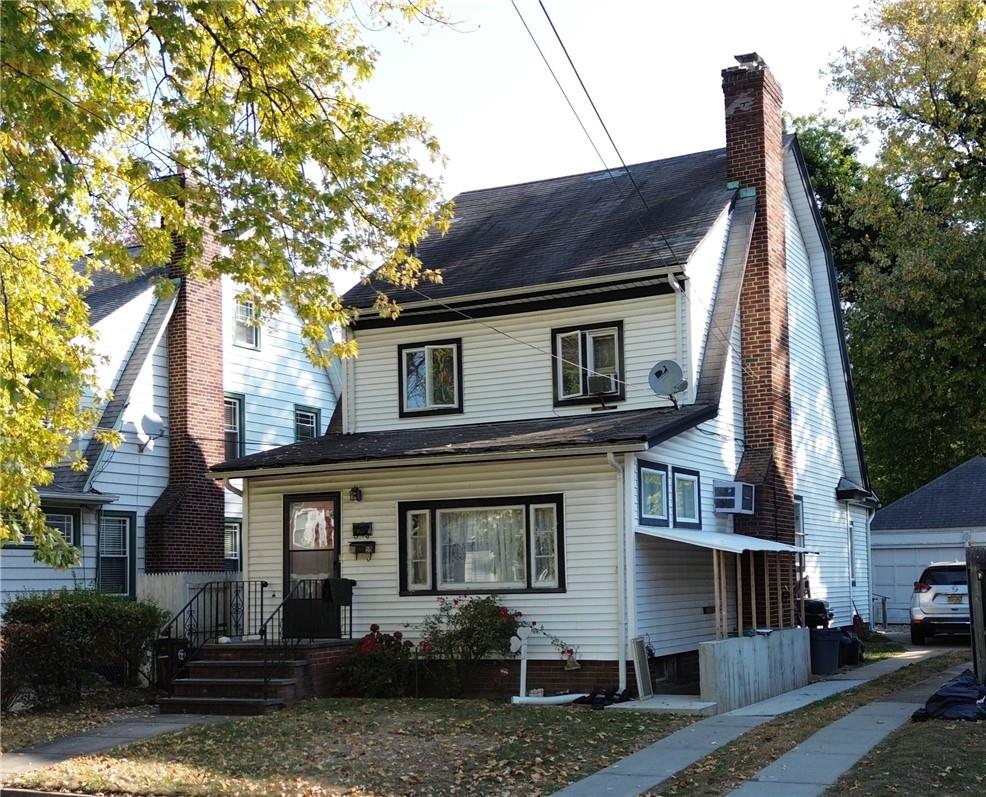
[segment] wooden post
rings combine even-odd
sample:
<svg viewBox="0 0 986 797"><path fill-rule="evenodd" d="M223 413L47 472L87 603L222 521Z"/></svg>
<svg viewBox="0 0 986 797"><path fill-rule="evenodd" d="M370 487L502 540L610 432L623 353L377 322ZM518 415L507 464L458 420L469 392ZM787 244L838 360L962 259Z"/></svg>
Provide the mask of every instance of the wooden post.
<svg viewBox="0 0 986 797"><path fill-rule="evenodd" d="M753 551L749 551L749 574L751 597L751 614L752 626L755 630L758 626L757 609L756 581L755 578L755 555Z"/></svg>
<svg viewBox="0 0 986 797"><path fill-rule="evenodd" d="M720 581L722 613L722 620L723 638L728 638L728 585L725 552L720 551L719 555L720 569L721 570Z"/></svg>
<svg viewBox="0 0 986 797"><path fill-rule="evenodd" d="M782 589L781 558L781 553L775 553L774 559L776 578L776 592L778 623L778 628L784 628L784 619Z"/></svg>
<svg viewBox="0 0 986 797"><path fill-rule="evenodd" d="M737 619L737 632L739 637L743 637L743 630L744 626L743 619L743 607L742 580L742 551L735 554L736 587Z"/></svg>
<svg viewBox="0 0 986 797"><path fill-rule="evenodd" d="M721 639L720 612L720 598L719 579L718 556L718 550L713 548L712 551L712 556L714 575L714 596L715 618L715 635L716 639Z"/></svg>
<svg viewBox="0 0 986 797"><path fill-rule="evenodd" d="M768 555L766 551L763 551L763 579L764 601L765 623L765 628L770 628L772 625L770 607L770 584L768 564Z"/></svg>
<svg viewBox="0 0 986 797"><path fill-rule="evenodd" d="M986 683L986 546L968 546L966 550L966 558L968 581L968 596L970 611L974 670L976 678L980 683Z"/></svg>
<svg viewBox="0 0 986 797"><path fill-rule="evenodd" d="M790 562L791 568L789 586L790 584L790 593L789 600L790 608L789 613L790 625L792 628L797 626L796 613L796 597L797 575L798 569L796 565L798 554L792 554Z"/></svg>
<svg viewBox="0 0 986 797"><path fill-rule="evenodd" d="M798 580L800 596L800 626L806 627L805 603L806 597L805 593L806 591L805 587L806 583L805 572L805 554L798 554L799 558L799 569Z"/></svg>

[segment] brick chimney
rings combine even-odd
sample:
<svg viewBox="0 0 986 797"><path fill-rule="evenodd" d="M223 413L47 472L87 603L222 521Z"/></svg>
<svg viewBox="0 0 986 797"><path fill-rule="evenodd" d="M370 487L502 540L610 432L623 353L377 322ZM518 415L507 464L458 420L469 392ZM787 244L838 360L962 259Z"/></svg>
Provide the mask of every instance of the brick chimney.
<svg viewBox="0 0 986 797"><path fill-rule="evenodd" d="M224 492L219 483L205 476L207 468L223 460L224 399L223 380L222 298L220 281L189 276L191 265L186 259L186 243L176 237L168 270L169 276L181 279L176 305L167 329L169 402L168 411L169 482L145 518L145 568L147 572L222 571L224 563ZM203 224L201 259L206 264L220 252L219 232ZM178 175L184 187L190 178Z"/></svg>
<svg viewBox="0 0 986 797"><path fill-rule="evenodd" d="M741 337L743 368L744 455L736 478L757 484L755 515L736 517L735 531L794 544L793 474L789 329L785 229L785 197L781 113L783 92L769 69L756 52L735 57L739 65L722 70L726 130L727 180L737 182L740 188L754 188L756 195L756 218L740 301ZM786 562L780 565L785 582L789 576Z"/></svg>

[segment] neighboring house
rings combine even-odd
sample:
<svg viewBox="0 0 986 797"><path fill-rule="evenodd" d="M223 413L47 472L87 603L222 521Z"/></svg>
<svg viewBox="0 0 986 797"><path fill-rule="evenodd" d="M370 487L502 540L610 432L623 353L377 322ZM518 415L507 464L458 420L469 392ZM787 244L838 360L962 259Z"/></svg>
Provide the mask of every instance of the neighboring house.
<svg viewBox="0 0 986 797"><path fill-rule="evenodd" d="M797 139L781 135L781 90L755 53L724 72L727 148L630 166L626 172L582 174L461 194L449 234L423 240L417 250L426 267L442 269L443 282L408 290L370 283L349 290L344 302L364 312L349 333L359 346L359 358L345 362L339 433L226 462L211 473L243 479L250 533L245 550L245 574L288 589L301 578L338 574L356 581L353 612L356 635L375 622L385 629L411 627L436 609L436 596L492 593L576 649L583 667L550 686L626 684L630 640L641 636L668 666L706 642L741 628L794 625L796 569L805 548L812 596L829 600L838 626L851 624L854 611L868 621L868 519L873 504L860 446L833 264ZM656 362L680 363L688 386L672 400L648 386ZM715 482L752 483L755 495L739 486L735 506L751 515L716 511ZM370 309L379 288L404 307L396 321L376 316ZM558 661L558 653L537 637L530 650L536 666Z"/></svg>
<svg viewBox="0 0 986 797"><path fill-rule="evenodd" d="M332 414L336 395L330 371L314 366L303 353L299 321L289 309L259 326L251 326L252 306L237 300L236 286L227 278L211 282L180 278L180 250L171 266L154 273L172 274L179 289L172 298L158 298L149 274L128 282L111 273L97 272L87 298L99 354L106 358L97 371L99 386L112 390L113 398L102 410L99 427L120 431L124 442L115 450L87 436L76 442L90 464L85 473L58 466L53 482L39 490L49 523L82 551L79 565L63 571L34 561L31 542L3 547L0 569L3 603L21 593L82 585L125 596L137 596L144 572L200 571L207 574L242 568L243 516L241 497L204 476L209 464L322 434Z"/></svg>
<svg viewBox="0 0 986 797"><path fill-rule="evenodd" d="M887 598L888 621L892 623L909 623L911 598L914 585L929 562L964 561L966 545L986 545L986 456L978 455L878 511L871 522L874 607L878 618L883 597Z"/></svg>

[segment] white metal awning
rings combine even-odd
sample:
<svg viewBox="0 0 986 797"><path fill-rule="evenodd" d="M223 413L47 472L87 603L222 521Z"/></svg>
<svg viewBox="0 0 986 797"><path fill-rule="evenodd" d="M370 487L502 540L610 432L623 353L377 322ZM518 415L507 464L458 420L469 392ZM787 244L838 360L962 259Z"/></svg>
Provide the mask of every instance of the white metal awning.
<svg viewBox="0 0 986 797"><path fill-rule="evenodd" d="M749 551L784 552L798 554L815 554L819 552L800 547L741 534L693 530L671 529L671 528L639 526L634 530L638 533L675 542L734 553Z"/></svg>

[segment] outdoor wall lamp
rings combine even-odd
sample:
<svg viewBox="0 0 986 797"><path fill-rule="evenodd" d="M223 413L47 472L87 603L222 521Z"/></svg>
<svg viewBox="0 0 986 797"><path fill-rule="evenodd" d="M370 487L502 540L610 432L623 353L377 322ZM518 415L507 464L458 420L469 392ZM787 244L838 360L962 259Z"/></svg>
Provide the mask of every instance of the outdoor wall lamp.
<svg viewBox="0 0 986 797"><path fill-rule="evenodd" d="M363 495L362 489L358 486L352 486L349 491L349 497L352 502L361 502Z"/></svg>

